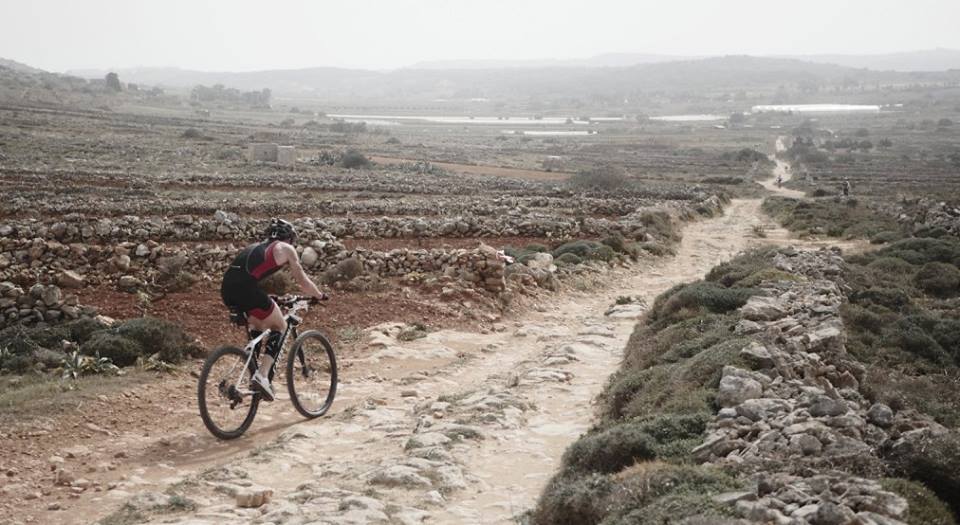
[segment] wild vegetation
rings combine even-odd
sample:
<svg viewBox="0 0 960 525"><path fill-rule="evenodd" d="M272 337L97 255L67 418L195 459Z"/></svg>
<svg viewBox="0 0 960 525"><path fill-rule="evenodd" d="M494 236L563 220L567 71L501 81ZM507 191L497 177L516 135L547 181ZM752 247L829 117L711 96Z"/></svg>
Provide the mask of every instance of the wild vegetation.
<svg viewBox="0 0 960 525"><path fill-rule="evenodd" d="M779 269L780 250L762 248L715 267L702 281L677 286L658 297L628 343L622 364L600 397L602 413L598 424L567 449L560 470L549 483L531 517L534 523L668 523L688 519L714 521L742 517L740 508L720 503L723 495L757 490L737 462L702 465L705 434L716 413L726 405L718 389L730 366L750 370L753 357L742 349L751 345L741 308L751 297L768 295L774 283L805 282L807 276ZM852 358L865 365L860 388L868 403L890 407L894 412L933 418L943 429L919 434L917 439L882 441L875 451L883 487L909 501L910 509L906 523L953 523L960 512L958 465L960 458L960 412L958 356L960 321L956 316L960 240L921 238L901 240L870 254L848 257L841 275L848 301L839 311L847 333L846 347ZM863 475L862 465L834 463L833 468Z"/></svg>

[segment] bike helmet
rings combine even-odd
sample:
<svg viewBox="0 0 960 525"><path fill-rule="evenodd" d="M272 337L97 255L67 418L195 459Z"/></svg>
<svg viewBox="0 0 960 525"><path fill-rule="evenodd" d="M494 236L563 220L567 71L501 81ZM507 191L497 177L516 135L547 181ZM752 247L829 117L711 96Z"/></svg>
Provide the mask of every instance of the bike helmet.
<svg viewBox="0 0 960 525"><path fill-rule="evenodd" d="M285 220L277 218L272 218L265 232L265 236L270 240L277 240L289 243L293 243L297 237L296 231L293 225L289 222Z"/></svg>

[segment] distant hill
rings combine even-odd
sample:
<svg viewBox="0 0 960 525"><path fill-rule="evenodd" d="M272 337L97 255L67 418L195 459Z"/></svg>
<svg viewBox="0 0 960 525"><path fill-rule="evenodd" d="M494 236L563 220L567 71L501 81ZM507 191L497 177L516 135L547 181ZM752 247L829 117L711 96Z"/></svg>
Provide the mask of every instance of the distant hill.
<svg viewBox="0 0 960 525"><path fill-rule="evenodd" d="M384 72L352 69L324 68L246 72L203 72L169 68L117 69L121 81L170 87L190 88L198 84L208 85L219 84L243 90L271 89L278 94L336 99L380 98L412 100L483 97L510 98L564 96L618 95L647 91L689 90L698 91L730 91L740 89L774 88L785 83L805 82L819 84L847 82L852 78L865 82L895 81L902 73L864 71L836 65L807 62L795 59L731 56L714 58L604 67L563 66L537 67L493 67L485 69L420 69L408 68ZM71 74L88 78L103 78L107 71L72 71Z"/></svg>
<svg viewBox="0 0 960 525"><path fill-rule="evenodd" d="M43 70L35 68L19 62L13 60L7 59L0 57L0 67L4 67L22 73L42 73Z"/></svg>
<svg viewBox="0 0 960 525"><path fill-rule="evenodd" d="M945 71L955 69L960 69L960 50L942 49L870 55L833 55L829 54L819 55L796 56L788 57L815 62L832 64L856 68L864 68L877 71L924 72Z"/></svg>
<svg viewBox="0 0 960 525"><path fill-rule="evenodd" d="M419 62L409 67L409 69L491 69L514 68L581 67L625 67L643 64L659 63L693 59L698 57L632 53L609 53L581 59L539 59L517 60L452 60Z"/></svg>

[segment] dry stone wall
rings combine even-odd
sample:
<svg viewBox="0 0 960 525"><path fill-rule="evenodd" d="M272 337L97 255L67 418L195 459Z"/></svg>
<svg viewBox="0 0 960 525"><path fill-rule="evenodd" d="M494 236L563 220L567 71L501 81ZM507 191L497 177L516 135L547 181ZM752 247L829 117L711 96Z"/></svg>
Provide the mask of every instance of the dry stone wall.
<svg viewBox="0 0 960 525"><path fill-rule="evenodd" d="M885 470L878 451L919 434L939 434L947 430L930 418L911 411L894 412L889 406L869 402L861 390L866 368L846 352L844 328L838 311L844 299L840 274L842 259L832 251L778 254L776 268L806 278L801 282L782 282L766 287L767 297L754 296L741 309L742 319L735 331L754 340L739 353L749 367L724 367L716 401L722 407L708 426L706 439L691 452L698 462L731 468L751 478L754 489L720 496L717 500L734 507L741 516L755 522L791 524L818 523L901 524L908 507L906 499L882 488L879 481Z"/></svg>

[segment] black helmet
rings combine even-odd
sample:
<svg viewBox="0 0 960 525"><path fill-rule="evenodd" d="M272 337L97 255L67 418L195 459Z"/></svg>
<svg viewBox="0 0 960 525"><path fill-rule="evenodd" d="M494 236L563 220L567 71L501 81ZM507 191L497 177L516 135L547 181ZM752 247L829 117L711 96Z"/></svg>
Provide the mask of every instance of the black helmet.
<svg viewBox="0 0 960 525"><path fill-rule="evenodd" d="M265 232L265 236L270 240L277 240L285 242L292 243L296 240L297 234L293 225L289 222L285 220L277 218L272 218Z"/></svg>

